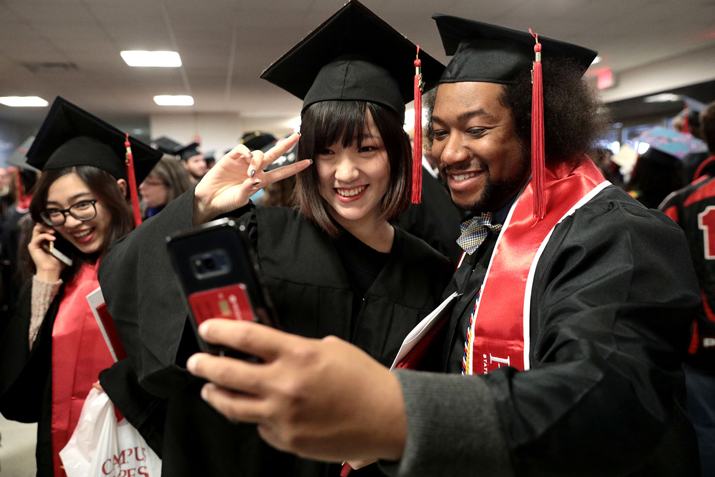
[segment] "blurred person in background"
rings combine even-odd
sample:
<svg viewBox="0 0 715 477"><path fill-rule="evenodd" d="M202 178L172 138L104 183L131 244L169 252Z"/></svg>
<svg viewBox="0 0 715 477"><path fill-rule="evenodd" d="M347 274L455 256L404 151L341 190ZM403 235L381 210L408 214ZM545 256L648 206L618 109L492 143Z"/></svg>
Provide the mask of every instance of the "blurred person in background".
<svg viewBox="0 0 715 477"><path fill-rule="evenodd" d="M668 195L686 185L684 165L682 160L671 154L659 150L652 146L639 157L629 180L625 188L634 198L647 207L653 209L657 208Z"/></svg>
<svg viewBox="0 0 715 477"><path fill-rule="evenodd" d="M145 219L153 217L157 214L168 204L193 186L188 171L173 157L169 155L164 155L142 183L139 186L139 192L143 205L143 212L142 217Z"/></svg>
<svg viewBox="0 0 715 477"><path fill-rule="evenodd" d="M18 273L18 255L21 233L32 227L31 220L27 220L34 187L38 179L39 171L25 162L25 156L34 138L31 138L7 160L17 168L13 173L16 179L13 183L17 200L9 209L0 234L0 263L2 270L2 280L0 284L0 314L3 318L0 322L0 336L7 321L14 313L16 300L20 291L20 285L23 281Z"/></svg>
<svg viewBox="0 0 715 477"><path fill-rule="evenodd" d="M29 164L44 171L36 185L29 210L35 225L27 248L31 257L32 280L23 288L15 313L0 341L0 410L5 418L22 422L38 422L36 458L38 477L61 477L66 476L59 453L66 445L76 426L86 397L102 370L114 363L86 297L99 287L97 270L110 245L134 228L132 210L126 200L125 134L61 98L57 98L27 155ZM160 153L130 137L137 179L141 181L160 157ZM51 251L61 237L65 242L63 252L72 262L60 261Z"/></svg>
<svg viewBox="0 0 715 477"><path fill-rule="evenodd" d="M7 168L0 167L0 228L8 209L15 200L14 196L12 193L10 185L12 181L10 172Z"/></svg>
<svg viewBox="0 0 715 477"><path fill-rule="evenodd" d="M715 228L715 101L700 114L701 130L708 146L711 156L702 163L696 172L692 183L668 197L660 207L663 212L679 224L685 231L702 294L703 301L693 325L692 338L684 366L686 381L688 409L698 437L703 476L715 476L715 312Z"/></svg>
<svg viewBox="0 0 715 477"><path fill-rule="evenodd" d="M196 141L173 151L178 156L183 166L187 171L189 173L192 184L196 184L204 176L208 170L205 157L199 148L199 145Z"/></svg>

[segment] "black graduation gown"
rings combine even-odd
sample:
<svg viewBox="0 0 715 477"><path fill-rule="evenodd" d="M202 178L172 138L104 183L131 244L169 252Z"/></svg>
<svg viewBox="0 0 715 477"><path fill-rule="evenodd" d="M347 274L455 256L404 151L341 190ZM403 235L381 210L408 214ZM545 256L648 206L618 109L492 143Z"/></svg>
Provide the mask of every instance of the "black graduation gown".
<svg viewBox="0 0 715 477"><path fill-rule="evenodd" d="M16 274L18 266L18 252L20 232L21 230L20 221L27 215L28 211L20 212L16 206L9 210L3 224L2 230L0 234L0 268L1 272L0 295L0 336L10 317L14 315L16 303L20 290L17 280Z"/></svg>
<svg viewBox="0 0 715 477"><path fill-rule="evenodd" d="M0 411L6 419L27 423L38 422L36 456L38 477L52 477L54 474L51 429L52 405L52 330L64 289L63 285L49 307L32 348L29 350L29 331L31 311L31 286L27 287L19 297L15 315L0 339Z"/></svg>
<svg viewBox="0 0 715 477"><path fill-rule="evenodd" d="M395 225L422 239L435 249L449 258L456 268L463 249L455 242L460 234L461 213L452 202L449 192L442 182L434 177L423 167L422 194L422 204L414 204L394 221Z"/></svg>
<svg viewBox="0 0 715 477"><path fill-rule="evenodd" d="M276 451L263 442L252 425L230 423L201 400L198 393L202 383L184 369L186 359L198 349L188 323L185 302L175 281L165 248L165 236L192 227L193 190L172 203L158 215L115 244L101 264L99 278L108 307L131 360L130 370L124 363L104 372L99 379L116 406L127 415L137 415L135 397L123 390L122 381L136 371L141 388L158 397L167 399L163 442L153 441L162 457L165 475L295 475L300 476L339 475L339 467L309 461ZM351 334L352 293L344 267L330 238L293 209L267 207L254 209L241 217L254 230L256 250L264 280L284 330L308 337L338 336L355 344L389 367L405 335L433 309L452 273L449 262L423 242L397 228L390 258L365 296L355 331ZM134 425L144 432L163 416L146 416ZM376 465L355 475L377 473Z"/></svg>
<svg viewBox="0 0 715 477"><path fill-rule="evenodd" d="M532 294L530 325L530 371L524 373L507 366L484 376L495 402L517 475L697 475L697 445L692 427L679 404L683 391L682 360L688 341L688 330L699 302L698 289L681 230L662 214L637 204L627 193L610 186L557 226L537 265ZM458 289L463 295L454 307L437 369L460 374L468 321L497 240L492 233L481 248L460 266L445 292L445 296Z"/></svg>

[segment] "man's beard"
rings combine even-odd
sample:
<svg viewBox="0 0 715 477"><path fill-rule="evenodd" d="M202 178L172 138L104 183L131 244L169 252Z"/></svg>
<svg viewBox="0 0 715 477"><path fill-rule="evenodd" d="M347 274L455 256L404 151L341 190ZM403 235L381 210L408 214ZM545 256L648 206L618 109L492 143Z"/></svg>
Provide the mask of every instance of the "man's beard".
<svg viewBox="0 0 715 477"><path fill-rule="evenodd" d="M458 203L452 199L453 203L459 208L470 212L474 214L478 214L484 212L495 212L504 207L513 196L517 194L524 184L528 177L530 166L530 161L523 150L519 170L514 174L507 178L497 181L492 180L487 166L477 159L472 159L478 163L480 168L486 172L485 184L482 191L480 198L469 204L462 204Z"/></svg>

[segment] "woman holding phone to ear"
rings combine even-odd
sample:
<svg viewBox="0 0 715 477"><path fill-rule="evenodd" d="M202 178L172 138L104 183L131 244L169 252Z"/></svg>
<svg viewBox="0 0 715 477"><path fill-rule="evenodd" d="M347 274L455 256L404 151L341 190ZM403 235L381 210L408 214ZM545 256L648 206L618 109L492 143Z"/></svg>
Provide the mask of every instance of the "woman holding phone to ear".
<svg viewBox="0 0 715 477"><path fill-rule="evenodd" d="M264 282L284 330L319 339L332 334L352 342L389 367L406 335L439 303L440 296L453 272L447 260L422 241L393 226L389 222L410 205L412 179L410 141L403 128L405 104L413 99L415 45L354 0L268 69L262 76L303 100L301 135L295 134L264 154L240 145L224 156L193 190L171 203L156 217L118 243L103 262L99 275L109 310L128 349L139 386L155 396L166 398L164 419L152 426L134 425L161 449L164 475L288 475L305 476L340 475L339 467L302 459L274 450L261 441L254 426L231 424L202 401L198 392L202 384L185 370L186 359L198 348L187 320L186 305L166 252L165 237L230 213L239 219L253 243ZM297 173L297 209L253 206L248 199L261 187ZM133 398L121 389L121 364L101 374L102 386L119 408ZM420 52L426 83L436 83L442 71L442 64ZM297 143L299 162L267 172L263 170ZM356 475L378 473L375 468L358 471ZM153 441L149 431L162 437Z"/></svg>
<svg viewBox="0 0 715 477"><path fill-rule="evenodd" d="M44 170L34 190L30 213L35 223L28 246L31 261L32 281L22 294L14 317L0 340L0 366L3 371L0 386L0 410L6 418L26 422L38 422L37 476L60 477L65 475L59 453L67 443L76 426L86 397L102 370L111 366L114 361L100 331L86 297L98 288L97 270L110 245L134 228L131 208L126 201L127 182L124 170L124 136L98 119L58 97L28 154L28 163ZM131 143L138 165L135 172L141 178L161 155L132 139ZM53 255L53 248L60 242L65 263ZM69 121L75 128L63 127Z"/></svg>

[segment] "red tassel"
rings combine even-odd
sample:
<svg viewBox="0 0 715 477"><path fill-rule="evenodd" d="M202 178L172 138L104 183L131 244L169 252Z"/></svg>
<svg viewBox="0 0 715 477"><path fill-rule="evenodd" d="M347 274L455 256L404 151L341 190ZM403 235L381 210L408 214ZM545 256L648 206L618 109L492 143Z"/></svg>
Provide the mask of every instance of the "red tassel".
<svg viewBox="0 0 715 477"><path fill-rule="evenodd" d="M531 149L531 162L534 197L534 216L539 220L543 219L545 215L544 183L545 179L545 160L544 127L543 82L541 56L541 45L538 41L538 35L529 30L536 41L534 49L535 53L535 61L533 65L532 76L532 123L531 136L532 140Z"/></svg>
<svg viewBox="0 0 715 477"><path fill-rule="evenodd" d="M137 189L136 177L134 167L133 153L132 152L128 133L125 137L126 156L125 165L126 165L128 181L130 192L135 225L137 228L142 222Z"/></svg>
<svg viewBox="0 0 715 477"><path fill-rule="evenodd" d="M686 133L690 134L691 130L689 122L689 110L687 104L686 104L683 112L684 114L682 126L682 133Z"/></svg>
<svg viewBox="0 0 715 477"><path fill-rule="evenodd" d="M414 127L414 143L412 173L412 196L411 200L412 204L417 204L421 203L422 169L422 91L423 85L421 71L421 61L419 58L419 46L417 46L417 56L414 64L416 71L414 79L414 112L415 116Z"/></svg>

